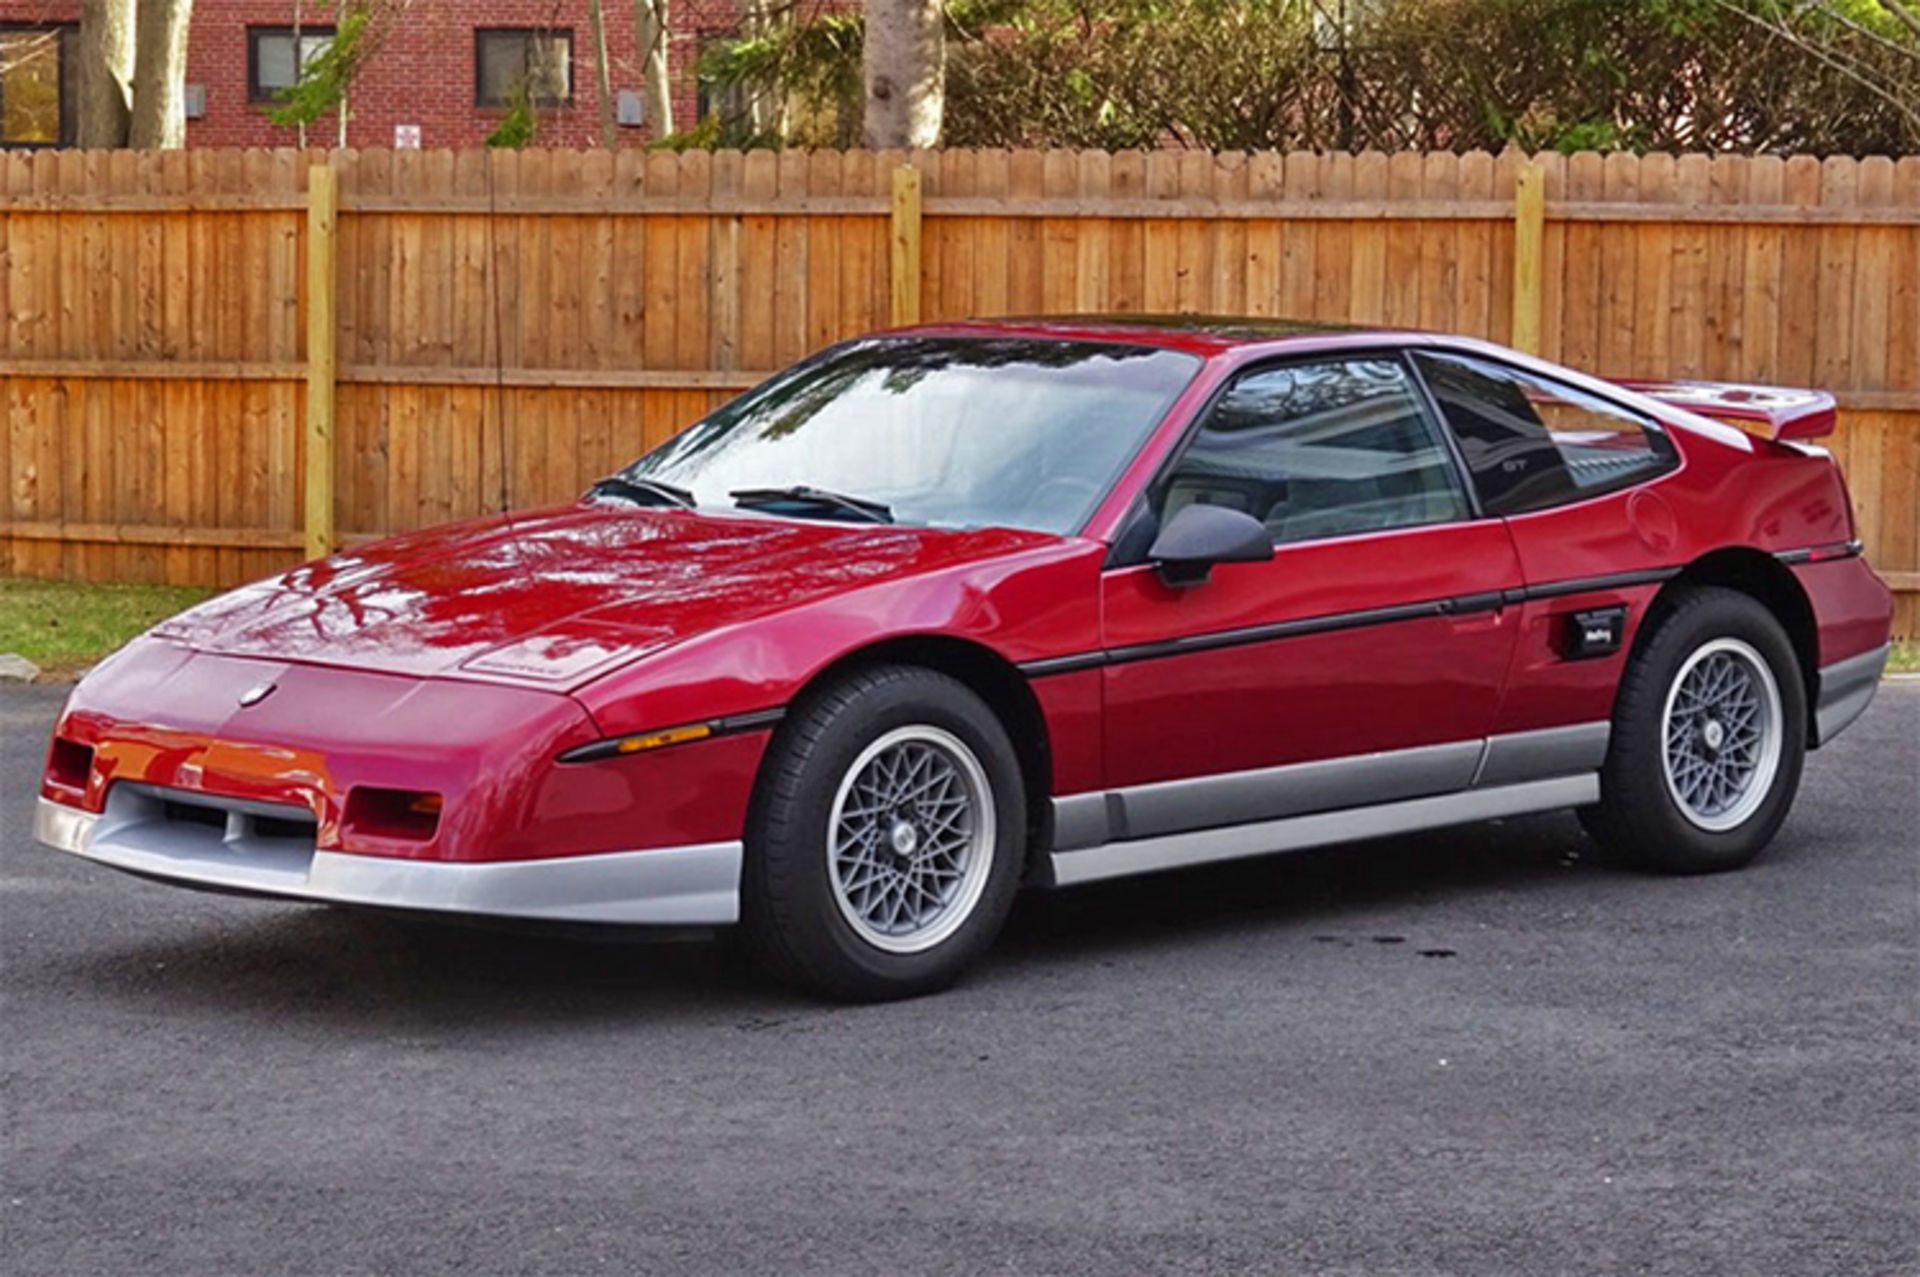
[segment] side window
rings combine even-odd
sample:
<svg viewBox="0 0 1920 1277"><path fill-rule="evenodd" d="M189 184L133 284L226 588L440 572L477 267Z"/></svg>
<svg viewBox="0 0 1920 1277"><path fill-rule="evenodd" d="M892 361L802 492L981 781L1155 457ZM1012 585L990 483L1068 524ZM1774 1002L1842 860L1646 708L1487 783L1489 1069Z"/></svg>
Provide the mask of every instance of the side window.
<svg viewBox="0 0 1920 1277"><path fill-rule="evenodd" d="M1414 358L1459 442L1485 512L1497 515L1521 513L1586 498L1635 483L1669 468L1676 457L1670 440L1642 416L1571 388L1496 363L1454 355L1422 352Z"/></svg>
<svg viewBox="0 0 1920 1277"><path fill-rule="evenodd" d="M1156 494L1161 523L1188 504L1202 503L1233 507L1263 520L1277 544L1464 519L1470 513L1446 447L1424 410L1408 369L1391 358L1357 358L1256 370L1238 379L1214 406Z"/></svg>

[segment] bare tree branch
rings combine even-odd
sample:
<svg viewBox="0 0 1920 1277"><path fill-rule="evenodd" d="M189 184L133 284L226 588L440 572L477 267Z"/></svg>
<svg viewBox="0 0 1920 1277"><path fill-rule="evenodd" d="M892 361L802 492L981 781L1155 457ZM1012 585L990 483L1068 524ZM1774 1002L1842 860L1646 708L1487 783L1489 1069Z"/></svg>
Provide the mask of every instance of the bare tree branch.
<svg viewBox="0 0 1920 1277"><path fill-rule="evenodd" d="M1806 38L1791 26L1783 22L1771 22L1751 12L1735 0L1714 0L1718 7L1768 31L1792 44L1824 65L1851 80L1889 105L1910 123L1916 132L1920 132L1920 112L1909 106L1903 98L1818 43Z"/></svg>
<svg viewBox="0 0 1920 1277"><path fill-rule="evenodd" d="M1908 45L1891 39L1860 23L1834 5L1830 0L1822 0L1818 7L1824 17L1843 26L1864 38L1899 55L1920 61L1920 44Z"/></svg>
<svg viewBox="0 0 1920 1277"><path fill-rule="evenodd" d="M1920 39L1920 13L1917 13L1902 0L1876 0L1880 7L1888 11L1912 33L1916 39Z"/></svg>

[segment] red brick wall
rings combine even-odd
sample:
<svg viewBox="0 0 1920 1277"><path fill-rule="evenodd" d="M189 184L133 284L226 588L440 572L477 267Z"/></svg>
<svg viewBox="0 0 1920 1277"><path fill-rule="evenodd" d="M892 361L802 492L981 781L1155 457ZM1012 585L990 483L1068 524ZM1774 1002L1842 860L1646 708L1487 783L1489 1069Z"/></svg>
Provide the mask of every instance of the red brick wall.
<svg viewBox="0 0 1920 1277"><path fill-rule="evenodd" d="M597 89L584 0L416 0L363 69L349 96L348 145L364 147L392 146L396 124L418 124L425 147L465 147L479 144L498 125L502 110L475 106L475 28L528 27L573 31L573 102L541 111L537 145L578 147L598 145ZM190 146L278 146L295 144L296 130L269 122L264 106L247 102L247 28L251 25L290 26L294 0L197 0L190 35L187 80L206 91L206 117L188 122ZM685 129L695 121L695 87L691 70L701 33L731 31L738 23L740 0L677 0L672 6L671 63L676 79L675 125ZM634 36L632 0L605 0L614 93L642 87ZM0 22L76 21L80 0L0 0ZM313 126L310 143L331 146L338 132L332 116ZM334 8L306 0L305 22L324 24ZM621 145L639 145L651 139L649 128L621 128Z"/></svg>

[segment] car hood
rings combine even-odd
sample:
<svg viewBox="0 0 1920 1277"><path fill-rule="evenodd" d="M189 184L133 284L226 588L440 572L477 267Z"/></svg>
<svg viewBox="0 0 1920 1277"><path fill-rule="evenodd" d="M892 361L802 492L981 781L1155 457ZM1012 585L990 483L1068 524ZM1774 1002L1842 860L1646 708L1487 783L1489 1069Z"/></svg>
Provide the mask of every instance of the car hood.
<svg viewBox="0 0 1920 1277"><path fill-rule="evenodd" d="M570 689L688 636L740 624L834 594L1060 540L1050 535L1004 529L958 530L856 525L585 503L531 514L473 520L383 541L311 563L212 600L156 627L152 636L207 652L333 665L420 677L444 676Z"/></svg>

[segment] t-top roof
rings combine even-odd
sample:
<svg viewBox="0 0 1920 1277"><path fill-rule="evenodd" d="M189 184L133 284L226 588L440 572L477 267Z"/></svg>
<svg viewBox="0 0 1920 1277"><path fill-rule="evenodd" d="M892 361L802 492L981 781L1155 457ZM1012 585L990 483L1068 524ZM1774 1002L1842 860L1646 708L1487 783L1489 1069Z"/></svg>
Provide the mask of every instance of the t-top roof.
<svg viewBox="0 0 1920 1277"><path fill-rule="evenodd" d="M927 324L904 330L931 333L975 333L1077 340L1123 341L1210 354L1240 346L1298 339L1323 338L1368 333L1406 335L1390 329L1284 318L1177 314L1109 314L1014 316Z"/></svg>

